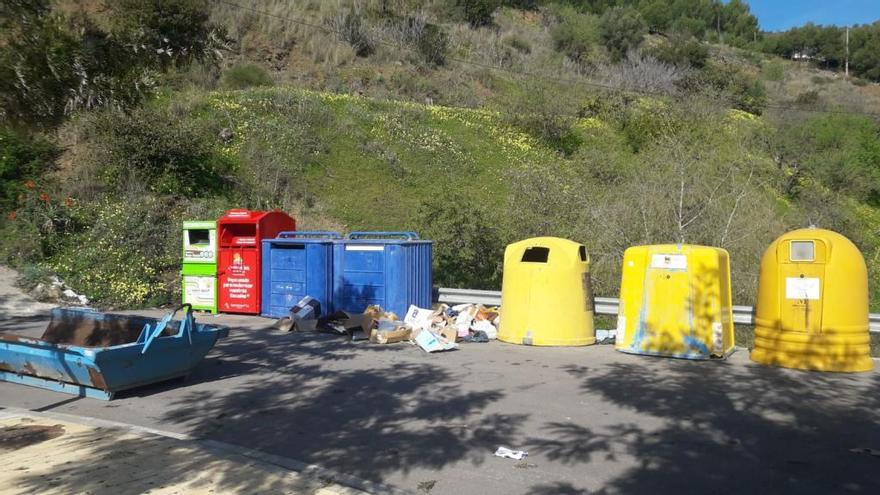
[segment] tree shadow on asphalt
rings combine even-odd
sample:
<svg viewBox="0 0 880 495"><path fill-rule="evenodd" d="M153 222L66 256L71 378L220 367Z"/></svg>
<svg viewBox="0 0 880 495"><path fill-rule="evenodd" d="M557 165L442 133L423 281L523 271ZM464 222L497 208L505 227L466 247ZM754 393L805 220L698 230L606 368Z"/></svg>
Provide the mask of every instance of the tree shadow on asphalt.
<svg viewBox="0 0 880 495"><path fill-rule="evenodd" d="M437 469L464 459L479 465L488 452L517 431L526 415L482 414L483 409L504 396L498 389L464 391L448 371L430 362L443 356L429 355L404 343L385 345L350 342L344 337L320 334L284 334L268 328L257 330L234 330L233 337L219 345L212 359L220 360L221 365L204 364L197 372L206 381L223 372L214 369L232 368L246 378L221 391L191 390L170 404L161 421L185 427L192 435L245 446L272 454L316 464L371 481L382 481L386 474L421 468ZM401 360L402 354L414 352L424 361Z"/></svg>
<svg viewBox="0 0 880 495"><path fill-rule="evenodd" d="M789 493L793 494L880 493L879 458L851 451L866 447L880 450L880 374L857 375L795 371L762 366L636 357L595 369L577 366L567 367L565 371L582 380L581 394L608 402L639 415L661 420L660 426L648 427L626 421L604 427L560 422L544 424L544 434L529 440L530 448L553 460L573 465L607 461L626 461L630 467L593 494L715 493ZM579 488L567 485L533 487L532 493L580 494Z"/></svg>
<svg viewBox="0 0 880 495"><path fill-rule="evenodd" d="M160 420L183 428L193 436L234 444L320 466L379 483L387 474L421 468L438 469L464 459L479 465L485 458L485 453L516 433L527 415L482 414L483 409L504 397L502 391L488 388L464 392L448 371L430 362L443 356L429 355L404 343L385 345L349 342L345 337L317 334L285 334L267 327L258 329L232 329L231 336L218 344L211 356L195 370L191 380L156 385L131 391L130 396L146 396L178 388ZM79 493L96 486L92 470L82 468L112 461L113 453L88 450L88 439L83 439L84 454L79 469L70 469L51 485L60 492ZM166 485L193 475L189 468L180 468L171 458L162 479ZM238 478L224 477L219 487L226 492L255 493L256 485L243 484ZM224 389L198 387L201 383L241 375ZM38 491L45 479L24 477L22 482ZM401 353L413 352L425 361L401 360Z"/></svg>
<svg viewBox="0 0 880 495"><path fill-rule="evenodd" d="M263 464L256 470L249 458L235 455L172 439L149 435L135 436L114 428L98 428L84 432L68 433L59 438L64 444L63 451L76 454L75 460L47 467L38 450L31 452L27 450L6 453L4 466L19 474L7 477L4 492L49 494L86 493L94 495L111 495L144 493L174 489L175 494L196 491L226 493L314 493L325 483L321 480L299 476L279 467Z"/></svg>

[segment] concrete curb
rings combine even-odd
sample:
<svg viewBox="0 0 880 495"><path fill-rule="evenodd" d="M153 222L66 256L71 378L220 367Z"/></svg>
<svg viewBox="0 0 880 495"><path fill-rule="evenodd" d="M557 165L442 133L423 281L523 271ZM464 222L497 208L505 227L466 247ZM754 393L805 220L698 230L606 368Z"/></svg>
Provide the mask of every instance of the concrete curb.
<svg viewBox="0 0 880 495"><path fill-rule="evenodd" d="M357 491L378 494L403 495L417 495L413 492L381 483L366 480L319 466L276 455L266 453L253 449L213 440L196 438L186 434L167 431L109 420L61 413L35 411L21 408L2 406L0 410L0 420L25 416L52 419L96 427L112 428L170 438L191 443L209 452L237 455L287 470L296 472L308 478L324 480L330 480L340 486L334 489L342 495L356 495Z"/></svg>

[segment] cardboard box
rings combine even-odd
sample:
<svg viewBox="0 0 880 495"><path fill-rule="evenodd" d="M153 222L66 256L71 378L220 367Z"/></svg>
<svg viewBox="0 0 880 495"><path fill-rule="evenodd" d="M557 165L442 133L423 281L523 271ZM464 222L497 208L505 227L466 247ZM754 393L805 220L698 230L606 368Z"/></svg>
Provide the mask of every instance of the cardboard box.
<svg viewBox="0 0 880 495"><path fill-rule="evenodd" d="M410 339L412 332L411 328L404 326L394 330L374 330L370 338L370 343L383 344L387 344L405 341Z"/></svg>

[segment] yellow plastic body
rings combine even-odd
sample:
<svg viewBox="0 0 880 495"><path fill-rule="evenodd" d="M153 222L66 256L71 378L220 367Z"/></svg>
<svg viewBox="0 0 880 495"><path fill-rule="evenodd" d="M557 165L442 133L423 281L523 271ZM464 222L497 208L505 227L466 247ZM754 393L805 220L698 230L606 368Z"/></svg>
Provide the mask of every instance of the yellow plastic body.
<svg viewBox="0 0 880 495"><path fill-rule="evenodd" d="M695 359L724 358L734 350L734 334L730 282L729 254L724 249L693 245L654 245L630 247L624 253L618 322L615 344L617 350L628 353Z"/></svg>
<svg viewBox="0 0 880 495"><path fill-rule="evenodd" d="M542 346L572 346L589 345L595 343L595 333L593 325L593 301L590 285L589 257L584 246L573 241L552 237L540 237L525 240L508 245L505 251L502 290L501 319L497 339L509 343Z"/></svg>
<svg viewBox="0 0 880 495"><path fill-rule="evenodd" d="M755 336L751 359L759 363L791 368L826 371L849 372L868 371L874 367L870 354L868 276L864 259L857 247L842 235L823 229L809 228L790 232L775 240L767 249L761 262L755 317Z"/></svg>

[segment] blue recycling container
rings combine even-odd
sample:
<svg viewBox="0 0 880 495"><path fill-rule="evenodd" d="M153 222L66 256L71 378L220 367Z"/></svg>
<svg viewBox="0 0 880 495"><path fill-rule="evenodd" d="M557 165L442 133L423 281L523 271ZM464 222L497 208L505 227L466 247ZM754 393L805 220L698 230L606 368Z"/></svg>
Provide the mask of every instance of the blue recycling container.
<svg viewBox="0 0 880 495"><path fill-rule="evenodd" d="M322 315L333 311L333 282L332 273L333 246L335 241L342 239L341 234L334 232L300 231L280 232L275 239L262 240L263 258L261 280L262 284L261 315L265 317L279 318L288 315L291 308L305 296L311 296L320 303Z"/></svg>
<svg viewBox="0 0 880 495"><path fill-rule="evenodd" d="M379 305L387 311L393 311L402 319L411 304L421 307L431 307L432 297L432 241L421 240L415 232L352 232L345 239L334 242L333 275L334 309L360 313L369 305Z"/></svg>

